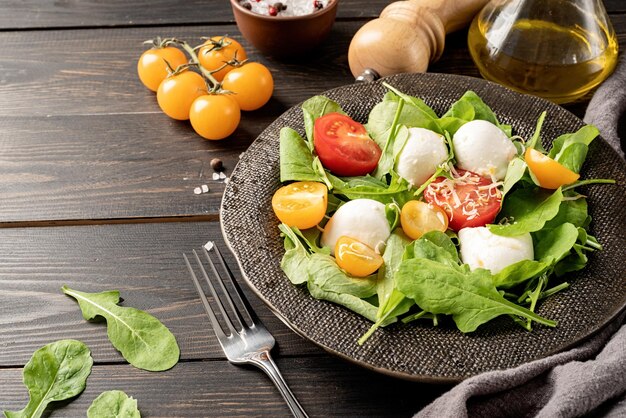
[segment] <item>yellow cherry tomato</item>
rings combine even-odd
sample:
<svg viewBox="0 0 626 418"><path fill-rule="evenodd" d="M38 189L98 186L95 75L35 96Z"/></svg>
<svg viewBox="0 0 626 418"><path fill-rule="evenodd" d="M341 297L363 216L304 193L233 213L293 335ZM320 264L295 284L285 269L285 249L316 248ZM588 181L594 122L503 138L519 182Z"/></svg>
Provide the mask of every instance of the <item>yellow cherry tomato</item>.
<svg viewBox="0 0 626 418"><path fill-rule="evenodd" d="M190 108L189 117L192 126L196 132L205 139L214 140L219 140L227 137L233 133L239 124L240 118L240 110L238 105L233 99L226 95L213 95L204 95L195 99Z"/></svg>
<svg viewBox="0 0 626 418"><path fill-rule="evenodd" d="M274 86L273 78L269 70L262 64L254 62L250 62L243 65L228 72L224 78L222 85L224 89L236 93L232 96L239 103L241 110L250 111L258 109L268 102L272 95Z"/></svg>
<svg viewBox="0 0 626 418"><path fill-rule="evenodd" d="M275 192L272 199L272 207L276 215L280 221L292 227L296 227L302 230L314 227L323 219L327 208L327 197L328 189L324 184L315 182L296 182L282 187Z"/></svg>
<svg viewBox="0 0 626 418"><path fill-rule="evenodd" d="M145 51L138 60L137 69L140 80L147 88L156 92L160 84L169 74L166 62L174 69L183 64L187 63L187 58L182 51L175 47L165 47L161 48L155 48Z"/></svg>
<svg viewBox="0 0 626 418"><path fill-rule="evenodd" d="M524 158L530 170L538 181L540 186L547 189L556 189L564 185L570 184L576 181L580 176L553 159L532 148L528 148L525 152Z"/></svg>
<svg viewBox="0 0 626 418"><path fill-rule="evenodd" d="M165 79L159 86L157 93L157 100L160 107L164 113L174 119L181 120L185 120L189 119L190 108L195 99L200 96L207 94L206 84L202 76L192 71L188 70Z"/></svg>
<svg viewBox="0 0 626 418"><path fill-rule="evenodd" d="M375 250L359 241L347 236L342 236L337 240L334 252L337 264L350 275L357 277L365 277L370 275L380 268L383 263L383 259Z"/></svg>
<svg viewBox="0 0 626 418"><path fill-rule="evenodd" d="M203 67L210 71L216 70L235 58L240 61L247 59L247 55L241 44L231 38L225 37L212 37L204 43L198 52L198 59ZM222 81L224 77L234 67L228 66L212 74L218 81Z"/></svg>
<svg viewBox="0 0 626 418"><path fill-rule="evenodd" d="M412 239L418 239L427 232L435 230L445 232L448 227L448 218L444 210L436 206L431 205L423 201L411 200L402 207L400 218L402 228L405 234Z"/></svg>

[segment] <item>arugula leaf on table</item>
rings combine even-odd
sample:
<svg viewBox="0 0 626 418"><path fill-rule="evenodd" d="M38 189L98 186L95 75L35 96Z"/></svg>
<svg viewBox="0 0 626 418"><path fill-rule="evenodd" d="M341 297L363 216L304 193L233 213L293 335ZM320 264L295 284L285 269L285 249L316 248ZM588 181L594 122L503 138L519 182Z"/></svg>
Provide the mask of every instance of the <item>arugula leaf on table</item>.
<svg viewBox="0 0 626 418"><path fill-rule="evenodd" d="M536 188L530 189L518 189L509 194L498 217L512 219L511 223L500 225L488 225L489 230L496 235L507 236L516 236L542 229L546 223L557 215L563 196L560 188L547 196L545 191Z"/></svg>
<svg viewBox="0 0 626 418"><path fill-rule="evenodd" d="M399 291L415 301L418 306L428 312L435 314L448 314L452 316L460 331L465 333L474 331L479 326L498 316L506 314L519 316L533 320L547 326L556 326L555 322L543 318L527 309L517 305L505 299L496 289L489 271L482 269L478 269L468 272L427 259L416 258L404 261L400 266L396 278Z"/></svg>
<svg viewBox="0 0 626 418"><path fill-rule="evenodd" d="M141 418L141 415L137 407L137 401L122 391L116 390L111 390L102 393L93 401L87 411L87 418Z"/></svg>
<svg viewBox="0 0 626 418"><path fill-rule="evenodd" d="M76 340L62 340L46 345L35 351L23 370L23 380L29 391L29 401L26 407L20 411L4 411L4 415L8 418L36 418L41 417L50 402L59 401L71 398L81 393L86 385L86 380L90 373L93 362L89 348L83 343Z"/></svg>
<svg viewBox="0 0 626 418"><path fill-rule="evenodd" d="M324 96L318 95L311 98L302 103L302 108L306 135L308 139L307 143L308 147L311 151L314 149L314 124L316 119L329 113L336 113L345 114L340 105L339 104Z"/></svg>
<svg viewBox="0 0 626 418"><path fill-rule="evenodd" d="M157 318L143 311L129 307L122 307L117 305L120 301L120 295L117 290L94 293L88 293L74 290L63 285L62 289L65 294L76 299L81 309L84 319L91 320L98 316L104 317L107 322L107 331L108 337L112 344L130 364L138 368L151 371L161 371L169 369L178 362L180 351L174 335Z"/></svg>

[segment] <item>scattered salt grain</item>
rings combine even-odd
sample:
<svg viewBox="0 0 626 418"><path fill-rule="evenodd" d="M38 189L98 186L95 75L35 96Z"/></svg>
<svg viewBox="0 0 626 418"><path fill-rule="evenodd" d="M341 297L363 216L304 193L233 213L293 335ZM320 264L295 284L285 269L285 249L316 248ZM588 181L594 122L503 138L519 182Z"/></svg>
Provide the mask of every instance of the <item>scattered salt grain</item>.
<svg viewBox="0 0 626 418"><path fill-rule="evenodd" d="M208 185L204 184L200 187L202 188L202 193L206 193L210 190L209 189Z"/></svg>
<svg viewBox="0 0 626 418"><path fill-rule="evenodd" d="M212 179L215 180L219 180L220 178L220 174L218 173L213 173L212 175Z"/></svg>
<svg viewBox="0 0 626 418"><path fill-rule="evenodd" d="M226 179L226 175L222 172L219 173L219 178L222 179Z"/></svg>
<svg viewBox="0 0 626 418"><path fill-rule="evenodd" d="M214 247L214 243L212 241L208 241L204 246L204 247L207 251L211 251L213 248Z"/></svg>
<svg viewBox="0 0 626 418"><path fill-rule="evenodd" d="M197 195L202 193L202 189L199 187L195 187L194 190L194 194L198 194Z"/></svg>

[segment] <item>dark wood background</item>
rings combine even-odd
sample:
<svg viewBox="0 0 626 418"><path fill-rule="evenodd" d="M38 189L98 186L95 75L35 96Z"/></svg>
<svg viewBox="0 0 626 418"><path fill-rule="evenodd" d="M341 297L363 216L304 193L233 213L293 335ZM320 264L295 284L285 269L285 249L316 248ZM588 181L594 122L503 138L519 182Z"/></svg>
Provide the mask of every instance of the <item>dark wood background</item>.
<svg viewBox="0 0 626 418"><path fill-rule="evenodd" d="M89 403L103 390L120 389L137 398L143 416L290 416L287 407L269 380L257 370L230 365L221 352L180 255L211 240L221 241L218 210L224 184L211 179L210 159L220 157L230 171L240 155L271 121L290 107L321 91L354 82L347 65L347 50L351 37L364 22L378 15L388 1L342 0L331 37L309 57L288 63L264 57L240 37L228 1L4 0L0 9L0 409L22 409L29 395L21 382L22 367L38 347L61 338L78 338L90 346L95 363L86 391L71 403L63 402L52 410L51 416L84 416ZM158 36L174 36L199 44L200 37L229 34L242 42L250 57L269 66L277 83L273 98L262 110L245 113L238 131L228 140L209 143L195 134L188 123L173 121L159 111L154 95L139 84L135 63L143 50L142 41ZM248 298L277 341L275 359L296 396L311 416L410 416L450 387L405 382L380 375L337 359L290 331L246 288ZM170 371L152 374L129 366L108 342L104 325L83 321L75 302L60 292L62 284L85 291L120 289L126 305L147 310L162 320L175 334L181 348L181 362ZM448 36L445 54L429 71L479 76L466 48L466 31ZM604 0L622 47L626 46L626 1ZM567 107L582 117L586 100ZM195 195L193 189L206 183L211 192Z"/></svg>

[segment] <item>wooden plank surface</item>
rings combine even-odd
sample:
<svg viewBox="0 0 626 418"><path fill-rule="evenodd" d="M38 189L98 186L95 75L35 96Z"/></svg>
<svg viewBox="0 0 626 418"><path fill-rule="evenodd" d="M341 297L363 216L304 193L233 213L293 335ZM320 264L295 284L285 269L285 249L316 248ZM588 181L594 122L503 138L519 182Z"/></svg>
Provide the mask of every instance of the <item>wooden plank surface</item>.
<svg viewBox="0 0 626 418"><path fill-rule="evenodd" d="M141 0L137 1L113 0L104 1L92 0L3 0L1 8L13 13L0 13L0 29L18 29L108 26L112 27L129 26L187 24L209 24L234 22L234 17L228 0L189 0L177 2L166 0ZM337 12L337 19L366 19L377 17L390 0L371 0L365 8L360 0L340 0ZM217 1L223 3L216 6Z"/></svg>
<svg viewBox="0 0 626 418"><path fill-rule="evenodd" d="M137 399L142 416L159 417L187 417L256 416L289 417L289 410L273 385L262 372L252 368L234 366L222 361L180 363L168 372L152 373L136 369L128 365L95 366L87 381L87 389L71 403L63 402L54 409L49 417L84 417L86 410L95 397L105 390L122 390ZM293 392L311 417L406 417L411 415L449 387L406 382L381 375L330 357L318 358L285 358L281 356L274 359ZM21 409L27 401L27 392L21 381L21 369L0 369L0 409Z"/></svg>
<svg viewBox="0 0 626 418"><path fill-rule="evenodd" d="M199 248L209 240L222 241L219 225L215 222L162 223L34 228L0 228L0 366L23 366L37 348L55 340L69 338L81 339L91 348L96 363L124 361L108 341L104 324L83 321L77 302L60 291L62 284L81 291L94 292L115 289L120 291L125 305L145 310L159 318L175 335L181 347L181 359L207 359L224 358L183 260L182 254ZM263 322L276 338L280 356L323 354L322 350L290 331L250 290L246 285L242 284L245 293ZM238 272L234 258L222 243L224 253L233 269Z"/></svg>

